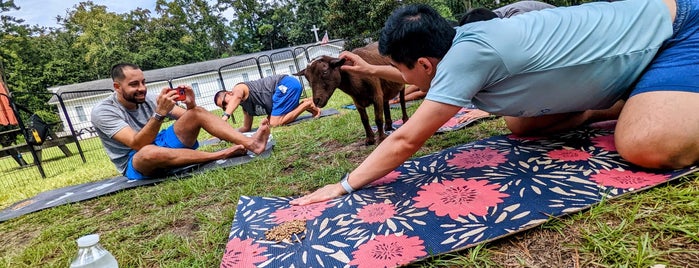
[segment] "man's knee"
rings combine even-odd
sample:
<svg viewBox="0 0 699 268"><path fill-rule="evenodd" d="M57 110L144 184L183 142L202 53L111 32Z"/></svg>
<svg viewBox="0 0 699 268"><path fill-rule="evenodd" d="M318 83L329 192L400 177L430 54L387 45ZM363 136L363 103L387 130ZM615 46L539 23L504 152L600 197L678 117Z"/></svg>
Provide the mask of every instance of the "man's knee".
<svg viewBox="0 0 699 268"><path fill-rule="evenodd" d="M151 164L167 158L168 158L168 154L164 153L162 149L155 145L147 145L138 150L133 157L134 165L138 165L138 163L144 163Z"/></svg>
<svg viewBox="0 0 699 268"><path fill-rule="evenodd" d="M696 147L691 141L679 139L675 139L661 135L650 135L615 135L615 146L619 154L627 161L636 165L648 168L675 169L690 166L698 161L699 154Z"/></svg>

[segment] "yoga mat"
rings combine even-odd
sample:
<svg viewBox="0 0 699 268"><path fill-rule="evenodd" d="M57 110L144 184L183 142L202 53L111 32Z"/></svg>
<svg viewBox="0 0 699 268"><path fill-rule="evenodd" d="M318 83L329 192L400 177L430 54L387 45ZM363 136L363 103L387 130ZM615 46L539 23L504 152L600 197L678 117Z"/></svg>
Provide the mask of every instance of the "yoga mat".
<svg viewBox="0 0 699 268"><path fill-rule="evenodd" d="M298 117L293 121L285 125L294 125L315 118L310 114L305 114ZM325 117L327 116L339 114L339 111L335 109L329 108L327 109L321 109L321 113L319 118Z"/></svg>
<svg viewBox="0 0 699 268"><path fill-rule="evenodd" d="M696 167L666 171L648 170L633 166L620 158L614 147L612 128L585 128L546 138L525 138L509 135L497 136L454 147L429 155L409 160L383 178L356 192L328 201L305 206L292 206L288 204L292 197L260 197L240 196L221 267L391 267L403 265L444 253L461 250L535 227L551 218L578 212L606 199L611 199L658 185L698 170ZM274 242L266 240L264 232L282 223L298 219L306 222L306 230L286 242Z"/></svg>
<svg viewBox="0 0 699 268"><path fill-rule="evenodd" d="M478 121L497 118L497 116L491 115L477 117L461 123L458 122L459 118L460 117L465 114L472 110L471 108L462 108L462 109L437 130L435 133L439 134L451 131L459 130L471 125ZM403 119L398 119L395 121L393 121L392 125L394 129L397 129L403 125ZM378 128L374 125L372 125L372 130L376 132ZM385 133L389 134L394 131L388 131Z"/></svg>
<svg viewBox="0 0 699 268"><path fill-rule="evenodd" d="M251 153L241 156L198 164L187 166L172 170L164 177L154 178L142 180L130 180L123 176L118 176L99 181L70 186L41 193L31 198L20 201L1 211L0 212L0 222L6 221L26 214L53 207L65 204L79 202L123 190L146 185L153 185L166 180L175 179L181 179L210 170L229 167L243 164L251 161L256 158L265 158L269 157L276 142L270 137L266 149L263 153L256 155Z"/></svg>
<svg viewBox="0 0 699 268"><path fill-rule="evenodd" d="M470 119L467 121L460 123L458 121L460 117L464 115L473 110L474 109L468 108L463 108L441 127L435 133L442 133L452 131L459 130L468 126L478 121L486 119L492 119L498 117L491 115L482 116ZM396 129L403 125L403 119L399 119L395 121L392 124L395 130Z"/></svg>

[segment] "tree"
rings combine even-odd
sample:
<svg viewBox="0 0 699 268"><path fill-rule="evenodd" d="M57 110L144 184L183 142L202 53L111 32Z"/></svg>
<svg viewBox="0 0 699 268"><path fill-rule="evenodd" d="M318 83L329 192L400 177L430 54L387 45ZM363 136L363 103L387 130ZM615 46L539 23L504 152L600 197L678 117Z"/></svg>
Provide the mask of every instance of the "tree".
<svg viewBox="0 0 699 268"><path fill-rule="evenodd" d="M332 33L337 36L348 40L345 45L345 49L349 50L366 44L367 39L371 41L377 41L381 30L386 20L393 10L401 4L395 0L386 0L372 1L370 6L365 1L351 0L327 0L328 11L324 13L323 20Z"/></svg>
<svg viewBox="0 0 699 268"><path fill-rule="evenodd" d="M314 25L323 30L328 30L330 36L339 36L339 33L336 33L328 27L323 19L323 14L329 10L325 0L298 0L296 3L294 16L296 20L291 25L289 33L289 42L293 44L303 44L316 42L315 37L311 30Z"/></svg>
<svg viewBox="0 0 699 268"><path fill-rule="evenodd" d="M108 77L111 63L119 62L129 58L126 43L126 34L130 27L124 16L113 13L107 11L105 6L95 4L91 1L79 3L74 10L69 12L67 18L63 19L63 25L69 33L77 36L74 45L74 49L84 51L83 58L92 71L98 75L95 79L105 78Z"/></svg>
<svg viewBox="0 0 699 268"><path fill-rule="evenodd" d="M233 10L234 16L231 21L230 26L233 30L233 50L239 53L249 53L289 46L289 34L291 27L295 20L292 12L293 6L291 2L287 0L283 0L271 1L268 3L251 0L219 0L219 9L225 9L229 8Z"/></svg>

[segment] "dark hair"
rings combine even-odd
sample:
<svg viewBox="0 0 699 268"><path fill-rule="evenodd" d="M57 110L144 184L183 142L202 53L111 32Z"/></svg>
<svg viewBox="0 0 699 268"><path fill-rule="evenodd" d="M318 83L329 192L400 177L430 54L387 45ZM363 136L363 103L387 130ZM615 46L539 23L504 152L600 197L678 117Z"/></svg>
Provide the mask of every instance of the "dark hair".
<svg viewBox="0 0 699 268"><path fill-rule="evenodd" d="M112 67L110 73L111 73L111 77L114 82L119 82L125 78L124 72L123 70L128 67L129 68L139 70L140 68L138 65L130 63L120 63L113 66Z"/></svg>
<svg viewBox="0 0 699 268"><path fill-rule="evenodd" d="M218 99L219 95L226 94L227 92L227 90L221 90L217 92L214 95L214 96L213 100L215 105L216 105L216 100ZM226 107L224 106L223 108L225 109Z"/></svg>
<svg viewBox="0 0 699 268"><path fill-rule="evenodd" d="M467 13L463 15L459 21L459 25L463 25L467 23L479 21L485 21L490 20L496 18L498 18L497 14L490 10L485 8L476 8L467 12Z"/></svg>
<svg viewBox="0 0 699 268"><path fill-rule="evenodd" d="M383 55L388 56L394 61L412 69L418 58L423 57L433 57L441 60L448 51L451 45L456 32L454 28L435 10L429 6L422 4L415 4L402 7L395 10L386 22L384 27L381 32L379 43L379 52Z"/></svg>

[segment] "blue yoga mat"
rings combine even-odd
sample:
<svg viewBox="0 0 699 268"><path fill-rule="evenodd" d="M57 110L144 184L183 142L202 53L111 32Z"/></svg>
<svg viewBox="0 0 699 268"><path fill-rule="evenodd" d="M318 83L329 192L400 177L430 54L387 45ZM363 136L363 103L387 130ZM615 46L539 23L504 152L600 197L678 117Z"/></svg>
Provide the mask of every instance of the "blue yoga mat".
<svg viewBox="0 0 699 268"><path fill-rule="evenodd" d="M404 265L433 256L464 249L538 226L551 218L580 211L600 202L649 188L696 171L696 167L677 170L647 170L631 165L622 159L615 150L612 128L586 128L546 138L526 138L509 135L497 136L454 147L429 155L409 160L383 178L351 194L325 202L304 206L292 206L288 204L292 197L262 197L242 196L239 200L220 267L392 267ZM269 229L300 219L306 229L283 242L270 241L265 234Z"/></svg>

